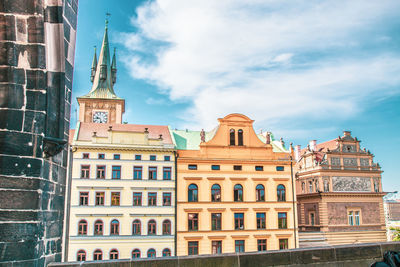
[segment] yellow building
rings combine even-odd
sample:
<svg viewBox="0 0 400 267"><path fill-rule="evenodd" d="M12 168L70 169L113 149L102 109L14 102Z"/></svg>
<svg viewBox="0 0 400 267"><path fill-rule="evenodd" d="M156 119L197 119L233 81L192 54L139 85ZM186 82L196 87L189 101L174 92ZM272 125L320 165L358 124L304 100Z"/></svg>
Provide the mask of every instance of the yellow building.
<svg viewBox="0 0 400 267"><path fill-rule="evenodd" d="M101 260L146 257L157 257L174 255L175 204L175 149L167 126L121 124L125 101L117 96L112 88L116 80L116 66L115 55L110 65L107 29L106 27L98 64L95 54L92 69L92 77L93 87L87 95L77 98L80 105L80 119L74 132L71 148L73 154L71 179L69 223L68 236L68 261Z"/></svg>
<svg viewBox="0 0 400 267"><path fill-rule="evenodd" d="M296 201L293 191L293 185L291 173L291 153L284 148L283 141L273 141L270 133L265 136L256 134L252 125L254 121L241 114L231 114L219 120L219 126L210 132L200 132L171 130L171 135L178 150L177 166L177 255L213 254L284 249L297 247L297 233L295 225Z"/></svg>

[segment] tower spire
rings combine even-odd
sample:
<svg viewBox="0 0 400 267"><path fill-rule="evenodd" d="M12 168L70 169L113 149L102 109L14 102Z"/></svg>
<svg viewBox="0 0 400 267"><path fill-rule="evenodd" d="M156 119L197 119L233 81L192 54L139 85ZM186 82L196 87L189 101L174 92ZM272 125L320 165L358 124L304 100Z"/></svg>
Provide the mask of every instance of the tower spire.
<svg viewBox="0 0 400 267"><path fill-rule="evenodd" d="M116 75L117 71L116 60L116 48L114 48L114 52L112 62L111 68L112 80L113 84L117 83L116 82Z"/></svg>
<svg viewBox="0 0 400 267"><path fill-rule="evenodd" d="M97 57L96 46L94 46L94 55L92 63L91 72L91 74L90 79L93 84L93 82L95 77L97 65Z"/></svg>

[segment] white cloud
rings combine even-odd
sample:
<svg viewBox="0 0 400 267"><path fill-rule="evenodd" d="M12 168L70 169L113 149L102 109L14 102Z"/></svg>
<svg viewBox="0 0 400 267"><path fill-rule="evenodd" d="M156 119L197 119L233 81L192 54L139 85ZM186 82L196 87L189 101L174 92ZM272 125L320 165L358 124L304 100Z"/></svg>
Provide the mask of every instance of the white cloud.
<svg viewBox="0 0 400 267"><path fill-rule="evenodd" d="M367 54L365 46L372 39L376 40L385 36L380 27L392 19L397 19L400 2L396 0L368 1L358 0L303 1L261 0L241 1L219 0L159 0L146 3L137 9L137 16L131 19L138 32L125 34L124 43L131 53L124 61L130 69L132 76L150 81L156 85L173 100L185 100L192 103L189 109L182 113L182 119L188 122L183 126L212 128L217 123L216 118L232 112L243 113L258 121L277 124L280 118L306 118L322 116L326 119L343 118L357 114L368 101L373 101L377 96L384 97L399 93L400 75L400 56L389 51L377 50ZM136 51L147 52L157 59L150 61Z"/></svg>

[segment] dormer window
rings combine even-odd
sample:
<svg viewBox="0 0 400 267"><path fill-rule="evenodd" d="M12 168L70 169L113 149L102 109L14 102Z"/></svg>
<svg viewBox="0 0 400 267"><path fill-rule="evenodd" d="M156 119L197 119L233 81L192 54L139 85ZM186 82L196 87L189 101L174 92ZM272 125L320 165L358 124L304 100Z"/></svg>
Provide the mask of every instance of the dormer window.
<svg viewBox="0 0 400 267"><path fill-rule="evenodd" d="M240 129L238 131L238 146L243 146L243 131L244 130Z"/></svg>
<svg viewBox="0 0 400 267"><path fill-rule="evenodd" d="M235 145L235 131L234 129L230 129L230 145L233 146Z"/></svg>

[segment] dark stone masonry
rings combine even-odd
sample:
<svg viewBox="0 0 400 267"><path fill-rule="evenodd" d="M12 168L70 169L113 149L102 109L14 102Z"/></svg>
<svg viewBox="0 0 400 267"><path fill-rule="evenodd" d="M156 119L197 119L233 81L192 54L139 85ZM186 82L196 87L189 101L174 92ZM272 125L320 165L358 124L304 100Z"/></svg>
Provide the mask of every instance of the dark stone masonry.
<svg viewBox="0 0 400 267"><path fill-rule="evenodd" d="M45 266L50 262L61 261L62 249L62 236L64 217L64 199L66 191L66 173L68 154L66 143L68 139L73 67L74 63L78 5L78 0L0 0L0 266Z"/></svg>

